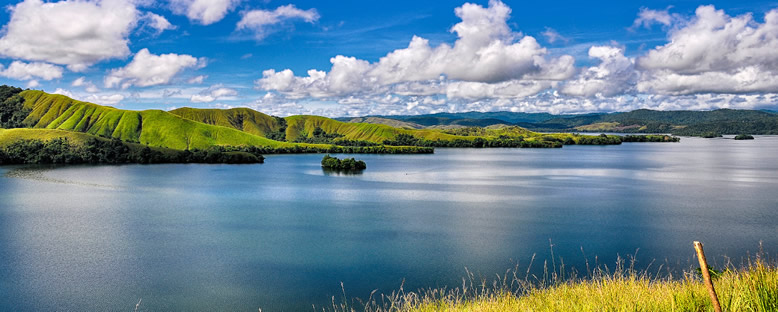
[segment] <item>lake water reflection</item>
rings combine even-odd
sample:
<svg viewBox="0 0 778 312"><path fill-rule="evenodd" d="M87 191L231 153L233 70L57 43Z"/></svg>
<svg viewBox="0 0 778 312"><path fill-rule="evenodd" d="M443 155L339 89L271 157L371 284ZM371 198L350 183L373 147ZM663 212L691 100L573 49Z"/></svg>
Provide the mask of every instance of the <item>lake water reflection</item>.
<svg viewBox="0 0 778 312"><path fill-rule="evenodd" d="M761 239L767 251L778 251L778 137L762 137L753 141L683 138L681 143L631 143L618 146L567 146L561 149L437 149L434 155L358 155L369 167L359 175L326 174L319 165L322 155L269 156L262 165L162 165L78 166L54 168L0 167L0 272L0 310L132 310L140 297L144 308L148 310L310 310L313 303L320 307L341 296L340 282L344 283L348 296L367 297L371 291L392 292L405 280L405 289L460 285L466 269L488 277L517 265L525 270L533 254L538 254L532 272L541 273L542 260L550 259L549 239L553 242L555 255L563 258L566 265L584 269L584 250L589 261L613 265L618 257L637 253L637 267L664 265L679 270L693 265L693 239L706 242L706 252L720 264L725 254L737 260L756 250Z"/></svg>

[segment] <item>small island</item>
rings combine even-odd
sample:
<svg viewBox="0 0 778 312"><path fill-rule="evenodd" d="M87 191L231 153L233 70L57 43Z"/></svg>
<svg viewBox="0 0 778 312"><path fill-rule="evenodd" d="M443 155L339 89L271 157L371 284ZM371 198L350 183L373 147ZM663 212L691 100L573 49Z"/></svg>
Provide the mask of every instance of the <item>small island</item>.
<svg viewBox="0 0 778 312"><path fill-rule="evenodd" d="M332 157L328 154L323 157L321 164L324 169L346 171L360 171L366 169L366 162L352 158L345 158L341 160L335 157Z"/></svg>
<svg viewBox="0 0 778 312"><path fill-rule="evenodd" d="M710 131L709 132L705 132L700 135L703 138L715 138L722 137L722 135L718 133Z"/></svg>
<svg viewBox="0 0 778 312"><path fill-rule="evenodd" d="M744 134L740 134L736 136L735 135L734 140L754 140L754 137L751 135Z"/></svg>

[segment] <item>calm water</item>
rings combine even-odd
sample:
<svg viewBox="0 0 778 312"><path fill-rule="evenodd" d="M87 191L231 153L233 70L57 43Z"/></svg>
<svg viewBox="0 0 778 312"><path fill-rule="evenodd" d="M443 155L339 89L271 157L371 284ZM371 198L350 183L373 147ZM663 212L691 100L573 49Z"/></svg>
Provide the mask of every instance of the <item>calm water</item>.
<svg viewBox="0 0 778 312"><path fill-rule="evenodd" d="M342 281L349 297L367 297L371 291L392 292L405 280L405 289L461 284L466 269L489 277L517 265L525 269L534 253L539 260L550 259L549 238L556 254L569 266L584 266L583 247L589 260L612 265L618 255L637 254L639 268L647 266L653 260L681 270L692 265L692 240L704 241L709 256L726 255L739 259L756 250L761 239L769 253L778 250L778 137L759 137L754 141L684 138L680 144L635 143L618 146L568 146L561 149L437 149L434 155L358 155L369 164L363 175L326 175L319 166L322 155L270 156L263 165L167 165L79 166L32 170L0 166L0 231L0 310L132 310L140 297L142 310L196 310L295 311L328 304L332 296L340 297ZM536 260L534 273L541 268Z"/></svg>

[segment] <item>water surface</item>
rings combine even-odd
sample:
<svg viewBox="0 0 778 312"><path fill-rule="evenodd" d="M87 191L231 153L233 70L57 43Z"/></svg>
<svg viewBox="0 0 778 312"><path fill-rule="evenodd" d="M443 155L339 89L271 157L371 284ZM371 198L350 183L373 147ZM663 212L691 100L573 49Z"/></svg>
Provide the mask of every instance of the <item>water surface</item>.
<svg viewBox="0 0 778 312"><path fill-rule="evenodd" d="M433 155L356 155L367 162L369 168L360 175L325 174L319 165L322 155L268 156L264 165L149 165L41 167L0 167L0 310L132 310L140 297L142 310L206 310L287 311L310 310L312 303L320 307L341 296L341 281L350 297L367 297L372 290L389 293L405 282L405 289L460 285L466 269L489 278L517 264L525 269L534 253L538 257L531 271L540 274L542 260L550 258L549 239L566 265L583 268L585 259L613 266L616 257L637 254L639 268L661 264L680 270L693 264L692 240L705 241L707 253L721 263L723 254L738 260L757 250L760 239L768 251L778 250L778 137L764 137L751 141L686 138L680 143L627 143L620 146L567 146L561 149L437 149Z"/></svg>

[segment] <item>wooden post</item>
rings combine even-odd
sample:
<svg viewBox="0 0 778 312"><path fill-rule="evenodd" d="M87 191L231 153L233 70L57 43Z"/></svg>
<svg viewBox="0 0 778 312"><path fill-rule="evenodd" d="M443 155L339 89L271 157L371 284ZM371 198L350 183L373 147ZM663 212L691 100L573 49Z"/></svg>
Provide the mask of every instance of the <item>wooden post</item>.
<svg viewBox="0 0 778 312"><path fill-rule="evenodd" d="M710 295L712 302L713 307L715 312L722 312L722 310L715 291L714 286L711 279L703 249L703 245L698 241L694 241L694 245L700 266L702 275L706 286Z"/></svg>

